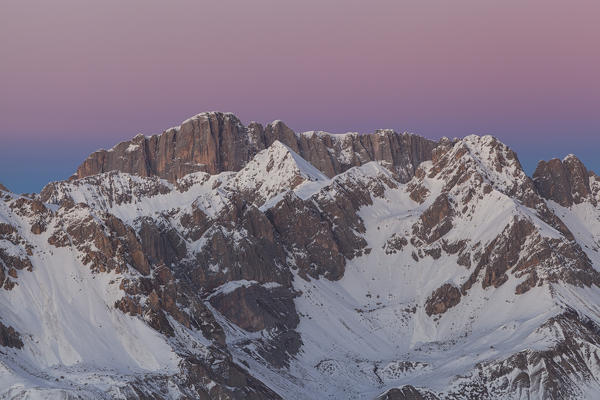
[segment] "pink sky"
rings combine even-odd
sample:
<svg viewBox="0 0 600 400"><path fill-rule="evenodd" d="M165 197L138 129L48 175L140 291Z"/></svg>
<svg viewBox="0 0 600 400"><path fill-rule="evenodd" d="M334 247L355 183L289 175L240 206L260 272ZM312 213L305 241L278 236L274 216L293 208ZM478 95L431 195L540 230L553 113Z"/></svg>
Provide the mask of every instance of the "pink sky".
<svg viewBox="0 0 600 400"><path fill-rule="evenodd" d="M471 133L491 133L512 144L529 145L540 140L589 139L600 131L600 2L596 0L565 0L341 1L237 1L61 0L49 1L3 0L0 12L0 136L17 144L37 140L105 147L141 132L152 135L198 112L209 110L233 111L245 122L281 119L296 130L321 129L337 132L383 128L414 131L428 137L461 136Z"/></svg>

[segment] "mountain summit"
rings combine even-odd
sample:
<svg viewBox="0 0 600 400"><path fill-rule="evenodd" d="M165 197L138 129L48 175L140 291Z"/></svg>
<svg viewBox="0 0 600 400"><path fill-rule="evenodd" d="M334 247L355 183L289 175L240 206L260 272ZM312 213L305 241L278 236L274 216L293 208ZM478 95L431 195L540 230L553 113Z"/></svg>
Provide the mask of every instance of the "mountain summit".
<svg viewBox="0 0 600 400"><path fill-rule="evenodd" d="M89 156L68 181L50 183L38 195L18 196L0 186L0 398L172 399L596 399L600 394L600 208L600 179L574 156L540 163L532 179L524 173L516 153L491 135L434 141L385 129L368 134L295 133L282 122L243 125L234 114L202 113L156 136L140 136Z"/></svg>
<svg viewBox="0 0 600 400"><path fill-rule="evenodd" d="M276 141L283 143L328 176L332 177L352 167L375 161L385 162L392 169L397 169L404 180L408 180L419 163L430 158L435 142L413 135L396 133L389 130L383 130L371 135L360 135L356 133L337 135L320 132L295 133L280 120L264 126L254 122L245 127L235 115L229 113L205 112L188 119L179 126L150 137L139 135L129 141L120 143L111 149L98 151L89 156L78 169L73 178L80 178L114 170L144 176L156 176L173 182L189 173L200 171L215 174L226 171L239 171L260 151L269 147Z"/></svg>

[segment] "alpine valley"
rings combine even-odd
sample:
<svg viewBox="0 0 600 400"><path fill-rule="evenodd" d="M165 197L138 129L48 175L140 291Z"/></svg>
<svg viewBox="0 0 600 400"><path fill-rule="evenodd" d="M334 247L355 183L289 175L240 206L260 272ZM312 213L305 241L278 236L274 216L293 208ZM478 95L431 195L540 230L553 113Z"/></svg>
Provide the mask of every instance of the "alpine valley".
<svg viewBox="0 0 600 400"><path fill-rule="evenodd" d="M17 195L0 185L0 397L8 399L509 399L600 399L600 179L573 155L540 163L530 179L523 170L515 152L490 135L436 141L383 129L370 134L295 133L282 122L244 125L231 113L208 112L193 117L157 136L140 136L90 155L67 181L49 183L39 194Z"/></svg>

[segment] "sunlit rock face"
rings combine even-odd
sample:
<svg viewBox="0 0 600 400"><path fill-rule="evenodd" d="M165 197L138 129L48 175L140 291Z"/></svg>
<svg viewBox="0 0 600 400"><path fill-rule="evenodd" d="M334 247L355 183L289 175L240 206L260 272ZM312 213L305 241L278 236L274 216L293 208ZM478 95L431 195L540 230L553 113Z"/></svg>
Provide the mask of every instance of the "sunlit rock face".
<svg viewBox="0 0 600 400"><path fill-rule="evenodd" d="M166 130L162 134L149 137L140 134L131 140L120 143L109 150L99 150L88 157L78 169L73 178L81 178L111 171L120 171L144 177L155 176L174 182L187 174L200 171L215 174L225 171L239 171L260 151L269 147L276 141L283 143L327 176L332 177L352 167L362 165L371 161L380 161L405 181L411 178L420 162L430 159L436 143L415 135L397 133L390 130L381 130L374 134L362 135L355 133L336 135L323 132L295 133L281 121L276 121L264 127L257 123L251 123L246 128L234 114L215 112L209 112L197 115L183 122L180 126Z"/></svg>

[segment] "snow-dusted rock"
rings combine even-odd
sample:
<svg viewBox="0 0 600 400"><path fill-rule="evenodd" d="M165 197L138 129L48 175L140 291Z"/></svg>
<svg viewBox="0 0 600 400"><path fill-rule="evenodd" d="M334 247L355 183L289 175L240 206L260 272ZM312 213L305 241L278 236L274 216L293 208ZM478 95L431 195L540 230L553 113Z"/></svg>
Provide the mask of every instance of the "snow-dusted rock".
<svg viewBox="0 0 600 400"><path fill-rule="evenodd" d="M0 397L83 398L367 399L596 398L600 392L600 312L597 305L600 301L600 180L573 156L540 164L532 181L524 172L514 152L492 136L434 141L387 130L368 135L315 132L295 133L279 120L264 127L254 122L245 127L232 114L202 113L157 136L136 138L90 156L71 180L49 184L38 196L17 196L0 186Z"/></svg>

